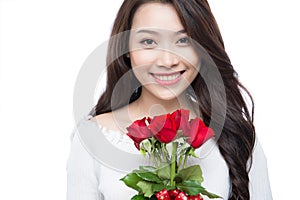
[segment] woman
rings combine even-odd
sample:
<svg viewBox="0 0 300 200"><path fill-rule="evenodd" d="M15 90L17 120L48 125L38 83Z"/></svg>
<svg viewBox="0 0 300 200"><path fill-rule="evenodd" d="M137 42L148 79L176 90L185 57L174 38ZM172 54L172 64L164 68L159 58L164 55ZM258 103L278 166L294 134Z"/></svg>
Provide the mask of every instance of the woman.
<svg viewBox="0 0 300 200"><path fill-rule="evenodd" d="M131 152L125 133L127 128L133 121L148 116L152 117L156 115L172 112L177 109L182 108L190 110L191 118L198 116L217 133L217 138L211 141L208 145L218 144L207 156L200 161L205 179L203 184L208 190L221 196L225 199L237 200L258 199L272 200L264 154L256 139L253 121L253 111L250 113L242 95L242 91L251 96L238 80L236 74L226 53L220 32L206 0L124 0L116 18L111 35L107 59L107 71L108 75L106 89L91 114L93 118L86 120L79 125L81 140L92 132L99 132L120 149ZM97 161L97 153L103 152L105 148L94 150L102 145L95 144L93 149L87 146L99 139L88 139L83 142L78 139L79 134L75 134L68 164L68 199L92 200L101 199L129 199L135 193L121 184L119 180L125 174Z"/></svg>

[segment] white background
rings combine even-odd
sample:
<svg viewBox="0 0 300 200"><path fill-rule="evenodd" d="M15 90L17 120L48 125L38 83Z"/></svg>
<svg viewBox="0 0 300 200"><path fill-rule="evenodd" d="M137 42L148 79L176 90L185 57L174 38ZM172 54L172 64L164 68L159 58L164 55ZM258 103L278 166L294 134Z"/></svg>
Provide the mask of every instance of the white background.
<svg viewBox="0 0 300 200"><path fill-rule="evenodd" d="M107 1L85 0L54 0L50 1L40 0L1 0L0 47L0 115L0 199L29 199L33 200L48 199L66 199L66 162L70 147L69 137L74 125L72 108L74 83L81 66L89 54L98 46L107 39L116 12L122 0ZM298 183L300 166L298 161L299 143L299 101L299 59L300 31L299 24L300 14L297 1L255 0L247 1L227 0L225 1L211 1L211 7L219 24L228 53L242 81L252 93L256 104L255 122L258 136L262 144L268 159L270 180L274 199L294 199L294 193L299 194Z"/></svg>

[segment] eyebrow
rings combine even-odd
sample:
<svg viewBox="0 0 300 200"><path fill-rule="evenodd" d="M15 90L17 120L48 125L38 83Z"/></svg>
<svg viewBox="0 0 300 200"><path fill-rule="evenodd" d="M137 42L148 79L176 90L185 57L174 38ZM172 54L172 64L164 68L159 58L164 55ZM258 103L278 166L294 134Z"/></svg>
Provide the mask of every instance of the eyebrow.
<svg viewBox="0 0 300 200"><path fill-rule="evenodd" d="M141 29L137 31L136 34L141 33L147 33L157 35L159 35L159 32L153 30L145 29ZM186 33L186 31L187 30L183 29L176 32L175 30L175 33L176 35L184 33Z"/></svg>
<svg viewBox="0 0 300 200"><path fill-rule="evenodd" d="M186 30L184 29L180 30L175 33L178 34L186 33Z"/></svg>

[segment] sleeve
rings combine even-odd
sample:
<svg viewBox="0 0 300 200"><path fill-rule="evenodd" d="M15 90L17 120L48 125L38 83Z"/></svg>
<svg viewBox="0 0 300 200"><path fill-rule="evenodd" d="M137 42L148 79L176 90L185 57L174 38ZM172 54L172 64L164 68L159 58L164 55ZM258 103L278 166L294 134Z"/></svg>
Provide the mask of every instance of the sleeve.
<svg viewBox="0 0 300 200"><path fill-rule="evenodd" d="M272 195L269 181L267 165L267 161L265 155L261 146L257 139L256 141L257 141L254 148L253 155L252 165L250 169L249 176L250 182L249 186L250 192L250 199L253 200L272 200Z"/></svg>
<svg viewBox="0 0 300 200"><path fill-rule="evenodd" d="M97 176L97 171L95 170L96 162L94 159L86 150L82 145L80 140L75 130L71 138L71 148L69 156L67 163L67 200L100 200L101 198L100 193L98 189L99 182Z"/></svg>

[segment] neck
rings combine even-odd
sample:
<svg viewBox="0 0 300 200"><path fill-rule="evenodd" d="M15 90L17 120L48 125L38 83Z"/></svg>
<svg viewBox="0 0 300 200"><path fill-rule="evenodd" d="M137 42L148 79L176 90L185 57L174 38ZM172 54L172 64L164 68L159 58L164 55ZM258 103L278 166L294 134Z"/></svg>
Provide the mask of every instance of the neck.
<svg viewBox="0 0 300 200"><path fill-rule="evenodd" d="M191 105L189 101L184 93L182 94L178 97L173 99L167 100L163 100L155 96L144 90L142 90L142 93L139 99L135 101L132 105L132 113L136 113L138 116L135 117L140 118L146 116L152 117L158 115L160 115L173 112L174 111L181 108L191 110Z"/></svg>

